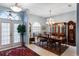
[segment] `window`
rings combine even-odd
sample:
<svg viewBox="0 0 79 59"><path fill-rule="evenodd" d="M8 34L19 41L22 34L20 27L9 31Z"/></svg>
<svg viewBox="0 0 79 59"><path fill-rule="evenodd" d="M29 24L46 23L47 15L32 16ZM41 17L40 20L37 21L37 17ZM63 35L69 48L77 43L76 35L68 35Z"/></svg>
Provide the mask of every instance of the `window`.
<svg viewBox="0 0 79 59"><path fill-rule="evenodd" d="M9 12L1 12L0 14L0 18L7 19L8 19L9 15ZM11 12L12 18L12 20L20 20L21 19L19 15L16 13Z"/></svg>
<svg viewBox="0 0 79 59"><path fill-rule="evenodd" d="M0 14L0 18L7 19L7 18L9 14L10 13L5 12L1 12Z"/></svg>
<svg viewBox="0 0 79 59"><path fill-rule="evenodd" d="M13 34L14 38L14 43L20 42L20 35L17 31L17 28L19 24L14 24L14 36Z"/></svg>
<svg viewBox="0 0 79 59"><path fill-rule="evenodd" d="M17 31L17 27L19 24L23 24L22 23L20 16L16 13L11 12L13 13L11 13L12 19L10 20L12 20L11 22L8 18L10 14L8 13L10 12L0 12L0 20L1 20L0 24L1 32L0 30L1 34L0 35L1 35L0 42L1 40L1 44L0 45L5 48L6 46L11 44L12 45L16 43L20 43L21 42L20 37L20 35ZM15 22L15 20L16 20L16 21ZM17 22L17 20L18 20L18 21ZM4 45L5 45L5 46L4 47Z"/></svg>
<svg viewBox="0 0 79 59"><path fill-rule="evenodd" d="M41 27L40 23L36 22L35 22L32 27L32 32L36 34L40 33L41 31Z"/></svg>
<svg viewBox="0 0 79 59"><path fill-rule="evenodd" d="M2 45L10 44L10 23L2 23Z"/></svg>

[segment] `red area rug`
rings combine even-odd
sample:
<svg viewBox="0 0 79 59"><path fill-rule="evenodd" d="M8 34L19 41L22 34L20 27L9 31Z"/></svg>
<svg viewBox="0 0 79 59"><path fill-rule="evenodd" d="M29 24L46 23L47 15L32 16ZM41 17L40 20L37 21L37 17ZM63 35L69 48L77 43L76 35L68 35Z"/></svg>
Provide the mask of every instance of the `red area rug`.
<svg viewBox="0 0 79 59"><path fill-rule="evenodd" d="M0 51L0 56L40 56L38 54L26 47L16 47L18 48L13 48L8 50L2 51Z"/></svg>

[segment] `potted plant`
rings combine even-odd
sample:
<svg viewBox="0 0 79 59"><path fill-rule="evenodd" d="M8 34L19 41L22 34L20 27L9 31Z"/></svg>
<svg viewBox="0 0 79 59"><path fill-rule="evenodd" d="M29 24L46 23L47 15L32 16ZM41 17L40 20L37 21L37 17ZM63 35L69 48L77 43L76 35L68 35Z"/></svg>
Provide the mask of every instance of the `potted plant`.
<svg viewBox="0 0 79 59"><path fill-rule="evenodd" d="M25 25L20 25L22 24L18 25L17 31L19 32L17 33L20 33L22 44L23 47L24 45L24 34L26 30L25 29Z"/></svg>

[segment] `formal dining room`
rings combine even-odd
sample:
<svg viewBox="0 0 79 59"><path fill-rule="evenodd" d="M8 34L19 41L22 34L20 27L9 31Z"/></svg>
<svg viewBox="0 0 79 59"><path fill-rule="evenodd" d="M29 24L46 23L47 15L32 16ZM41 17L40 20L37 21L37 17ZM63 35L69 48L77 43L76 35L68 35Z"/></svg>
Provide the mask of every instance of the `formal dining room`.
<svg viewBox="0 0 79 59"><path fill-rule="evenodd" d="M0 3L0 56L77 56L76 35L77 16L76 14L77 10L77 4L75 3Z"/></svg>

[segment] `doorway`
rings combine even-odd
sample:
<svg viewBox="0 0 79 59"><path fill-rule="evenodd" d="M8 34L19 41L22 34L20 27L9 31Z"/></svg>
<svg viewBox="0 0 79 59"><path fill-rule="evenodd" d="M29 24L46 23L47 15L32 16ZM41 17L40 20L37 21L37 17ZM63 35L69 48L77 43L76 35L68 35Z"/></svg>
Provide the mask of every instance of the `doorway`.
<svg viewBox="0 0 79 59"><path fill-rule="evenodd" d="M17 31L17 28L19 24L22 24L22 22L17 20L4 20L6 21L2 20L0 22L0 49L3 49L11 47L17 46L21 44L20 41L21 43L20 35Z"/></svg>

